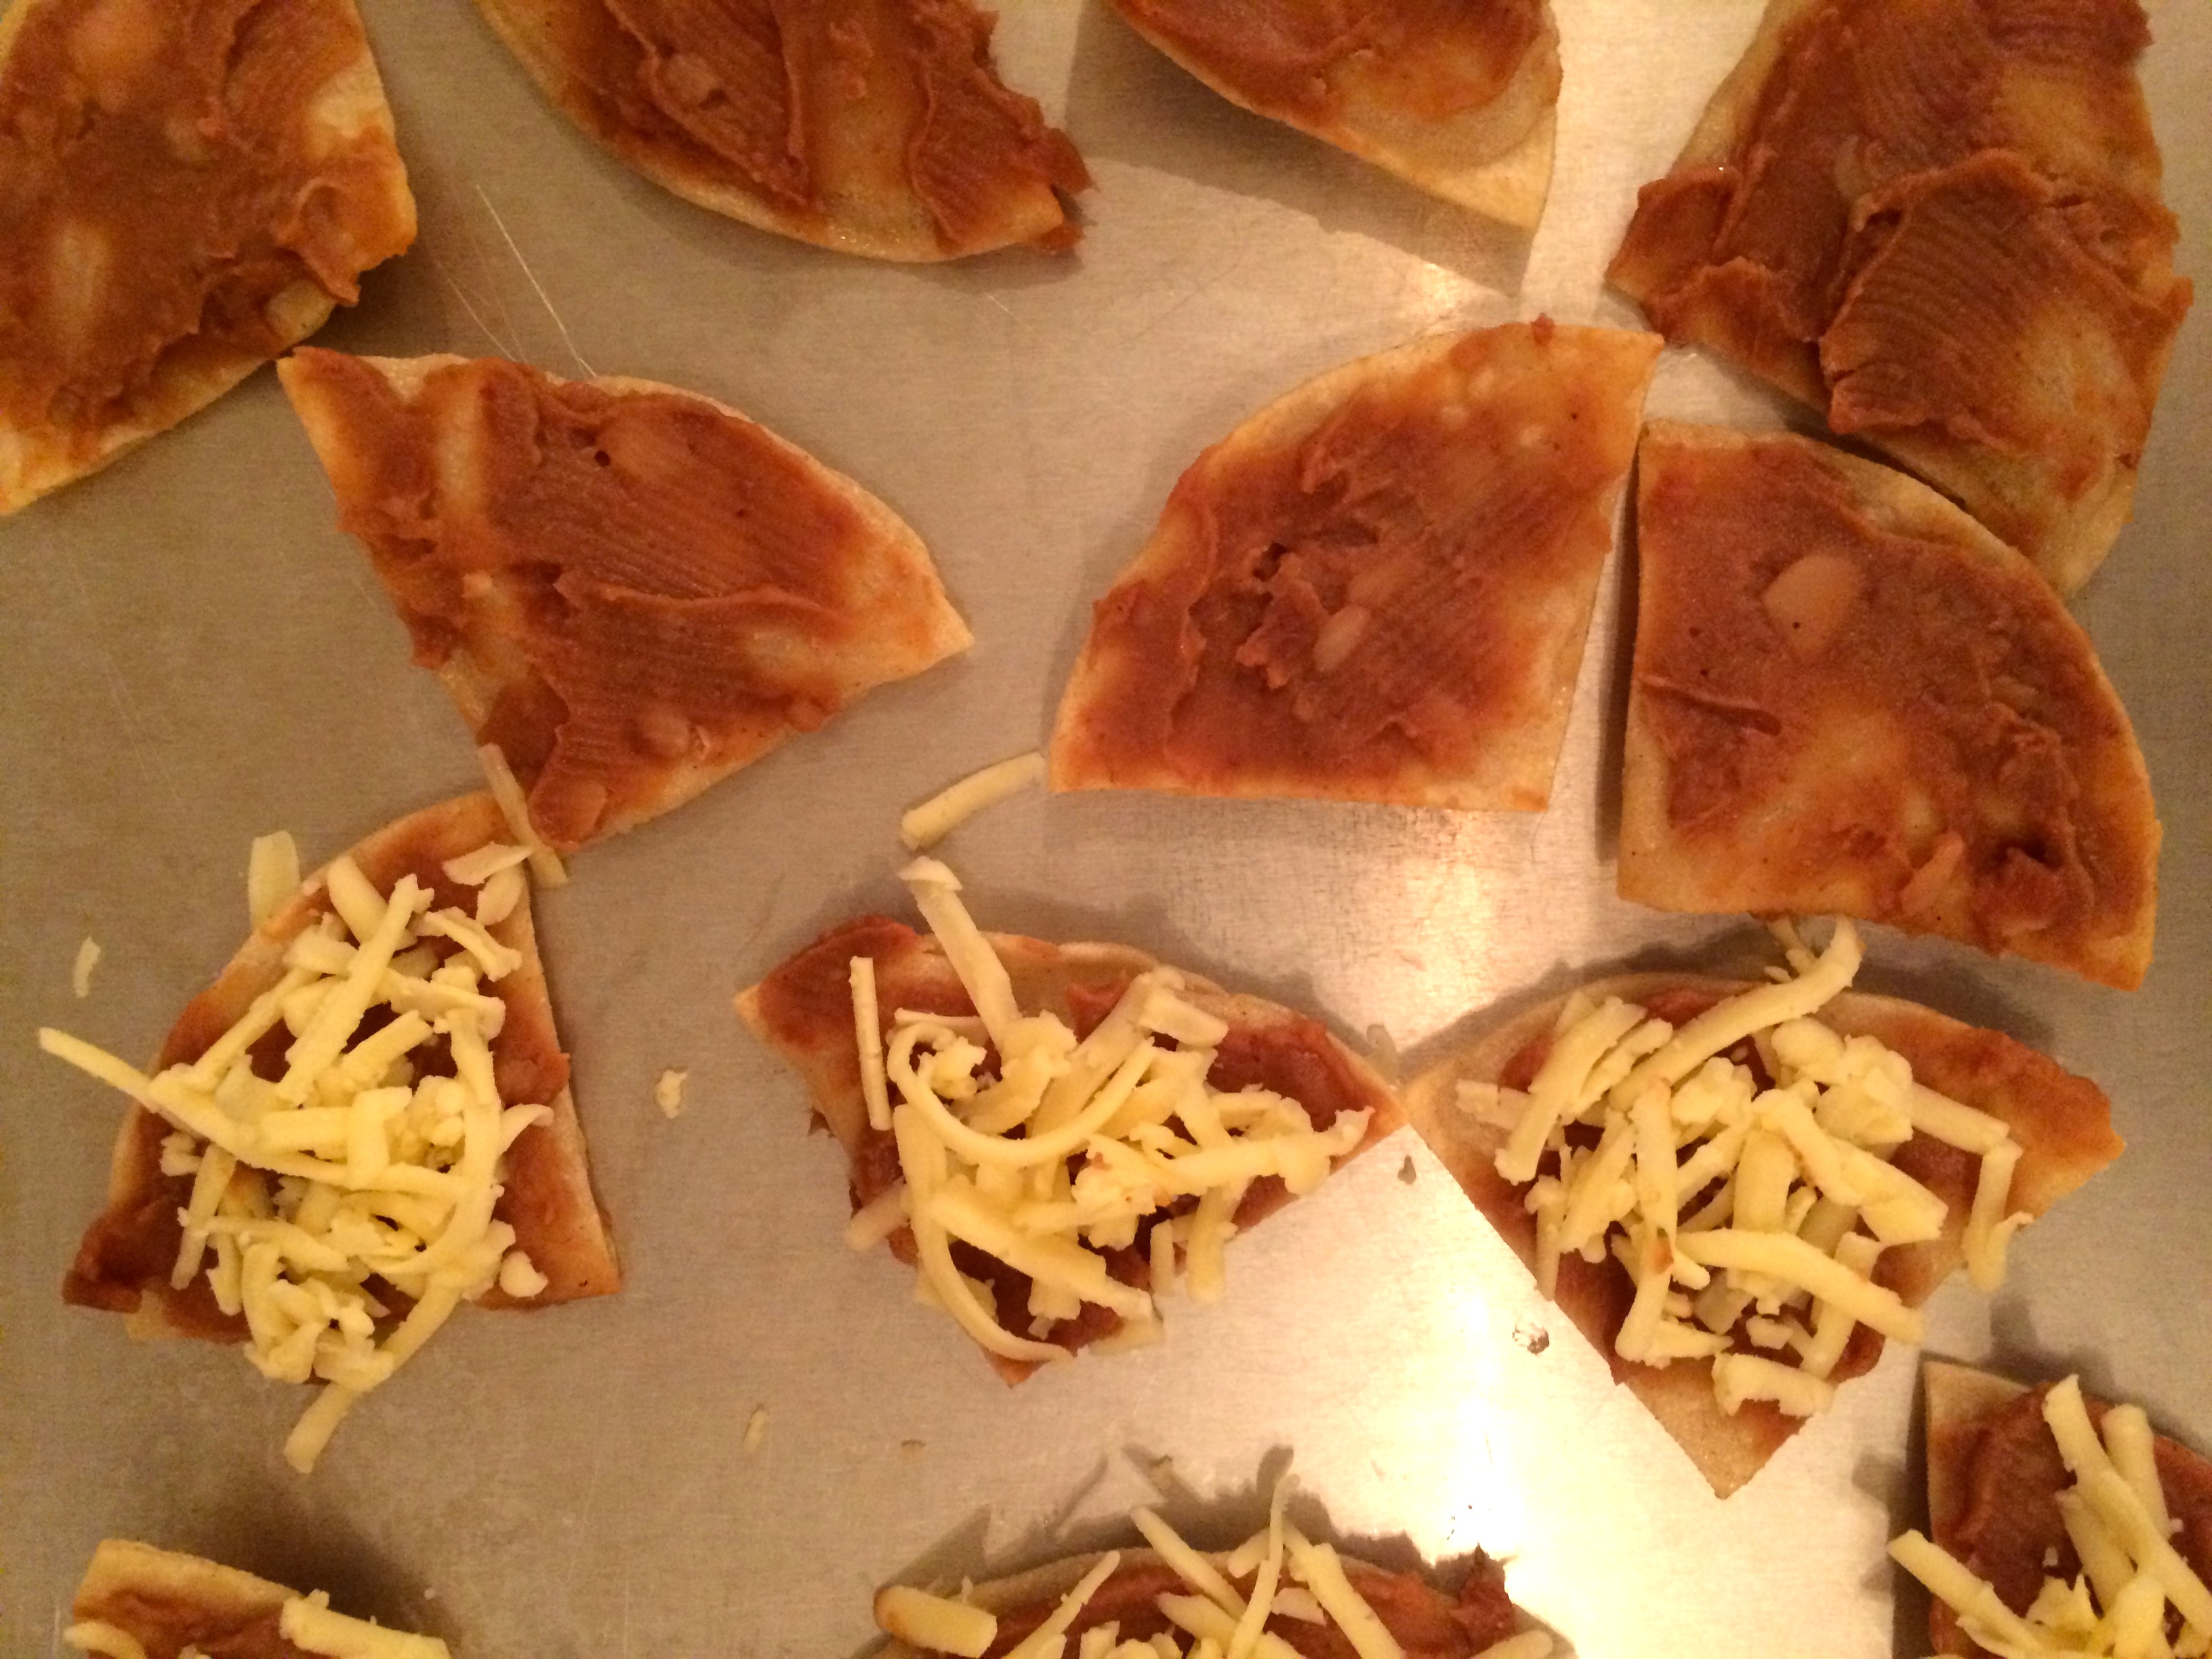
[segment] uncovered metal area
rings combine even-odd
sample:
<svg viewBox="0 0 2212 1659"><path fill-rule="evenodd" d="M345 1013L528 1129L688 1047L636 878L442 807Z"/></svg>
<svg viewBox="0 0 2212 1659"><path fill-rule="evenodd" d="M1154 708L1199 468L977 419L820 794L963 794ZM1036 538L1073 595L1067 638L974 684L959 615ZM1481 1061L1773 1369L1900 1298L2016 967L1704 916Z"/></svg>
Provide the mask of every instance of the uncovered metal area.
<svg viewBox="0 0 2212 1659"><path fill-rule="evenodd" d="M1431 330L1526 317L1633 324L1601 276L1642 182L1662 172L1758 19L1759 0L1558 0L1566 77L1550 209L1525 247L1322 145L1233 109L1140 42L1094 0L1006 0L1000 66L1071 131L1095 174L1080 250L915 270L863 264L724 222L629 174L552 112L462 0L362 0L422 209L422 236L318 343L386 355L493 352L688 386L734 404L876 491L922 533L978 643L964 658L885 690L666 817L581 854L538 914L594 1167L629 1276L621 1296L526 1317L465 1313L299 1478L278 1453L301 1399L212 1346L132 1343L116 1320L60 1306L58 1279L101 1193L119 1100L33 1051L44 1024L142 1059L242 935L247 842L281 826L318 862L381 823L477 782L466 732L407 643L270 373L112 469L0 524L0 1652L49 1653L94 1541L120 1534L215 1556L448 1641L464 1656L851 1655L871 1640L870 1594L896 1576L992 1572L1098 1540L1168 1458L1178 1522L1224 1543L1256 1519L1255 1472L1278 1447L1339 1535L1402 1559L1504 1554L1514 1598L1593 1656L1920 1654L1925 1603L1894 1590L1883 1540L1919 1520L1914 1354L1899 1347L1725 1504L1569 1328L1409 1131L1231 1247L1224 1300L1170 1303L1164 1344L1057 1369L1011 1391L884 1257L847 1251L842 1158L805 1126L800 1085L739 1028L729 996L833 921L868 908L905 915L897 815L958 775L1040 743L1090 611L1200 447L1313 373ZM1457 1024L1624 964L1746 965L1765 943L1747 921L1660 916L1613 896L1625 606L1618 556L1602 586L1550 811L1530 817L1127 795L1018 796L942 846L985 927L1124 942L1423 1054ZM2076 606L2137 726L2166 827L2158 960L2134 994L1875 929L1863 980L2045 1047L2110 1092L2126 1155L2019 1240L2000 1295L1949 1285L1931 1305L1929 1352L2083 1382L2212 1450L2212 1244L2203 1218L2212 1158L2212 676L2203 526L2212 522L2212 303L2203 293L2175 350L2130 528ZM2188 274L2212 280L2212 13L2198 0L2154 0L2146 76ZM1664 357L1647 412L1771 428L1781 399L1686 350ZM655 1078L690 1068L680 1116L655 1108ZM88 935L106 951L82 1002L70 969Z"/></svg>

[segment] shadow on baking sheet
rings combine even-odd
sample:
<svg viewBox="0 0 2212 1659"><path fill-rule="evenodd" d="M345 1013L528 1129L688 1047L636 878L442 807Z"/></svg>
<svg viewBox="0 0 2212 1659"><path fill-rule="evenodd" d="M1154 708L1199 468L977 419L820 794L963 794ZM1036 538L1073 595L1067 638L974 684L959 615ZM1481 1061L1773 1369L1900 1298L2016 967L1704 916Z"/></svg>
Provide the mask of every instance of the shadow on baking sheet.
<svg viewBox="0 0 2212 1659"><path fill-rule="evenodd" d="M185 1550L284 1585L301 1594L325 1590L332 1609L355 1618L373 1620L394 1630L455 1639L431 1589L404 1571L331 1507L307 1502L303 1485L261 1485L250 1479L228 1486L222 1498L197 1511L188 1529L173 1536L147 1540L161 1547Z"/></svg>
<svg viewBox="0 0 2212 1659"><path fill-rule="evenodd" d="M1520 291L1532 239L1432 197L1334 146L1232 105L1150 46L1097 0L1091 0L1082 13L1070 77L1066 131L1092 162L1109 160L1186 178L1195 183L1269 199L1316 221L1323 230L1366 235L1507 295Z"/></svg>
<svg viewBox="0 0 2212 1659"><path fill-rule="evenodd" d="M1000 1549L988 1549L990 1510L978 1510L892 1577L895 1583L923 1587L1001 1581L1073 1558L1146 1547L1123 1514L1077 1520L1092 1494L1107 1483L1111 1471L1103 1457L1052 1512ZM1238 1488L1203 1493L1182 1480L1171 1459L1142 1446L1128 1445L1121 1455L1149 1482L1157 1496L1146 1504L1182 1539L1202 1553L1229 1552L1267 1528L1270 1497L1278 1482L1290 1477L1294 1452L1279 1445L1264 1455L1252 1480ZM1391 1572L1413 1572L1453 1595L1482 1558L1480 1551L1429 1563L1404 1534L1379 1538L1344 1536L1333 1526L1324 1500L1293 1489L1285 1504L1285 1520L1310 1539L1333 1544L1346 1555ZM879 1639L856 1650L850 1659L860 1659L881 1645ZM1057 1595L1067 1587L1060 1583L1037 1594Z"/></svg>

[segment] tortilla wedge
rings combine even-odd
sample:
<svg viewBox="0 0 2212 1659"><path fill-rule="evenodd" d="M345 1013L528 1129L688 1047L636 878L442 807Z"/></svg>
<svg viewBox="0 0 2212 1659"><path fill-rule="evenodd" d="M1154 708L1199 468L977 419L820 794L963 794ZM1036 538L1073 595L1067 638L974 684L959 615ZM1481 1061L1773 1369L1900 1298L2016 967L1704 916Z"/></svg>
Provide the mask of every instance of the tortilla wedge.
<svg viewBox="0 0 2212 1659"><path fill-rule="evenodd" d="M1003 86L988 52L995 17L959 0L925 9L902 0L879 4L691 9L680 27L721 33L662 40L653 32L675 27L653 7L600 0L477 0L479 11L561 113L641 174L696 205L762 229L855 255L901 262L938 262L1028 242L1049 250L1072 246L1081 234L1062 200L1090 187L1089 174L1066 136L1046 124L1036 101ZM770 173L788 161L799 174L770 189L754 171L688 130L651 91L652 83L704 68L708 103L727 103L726 78L772 57L778 59L762 95L785 103L786 140L763 146ZM985 166L951 154L928 166L922 146L931 129L989 132L1000 146ZM896 71L917 41L933 56L928 79L917 87Z"/></svg>
<svg viewBox="0 0 2212 1659"><path fill-rule="evenodd" d="M1133 788L1237 798L1286 796L1480 810L1540 811L1547 805L1590 616L1660 340L1651 335L1539 320L1417 341L1332 370L1266 407L1199 457L1177 482L1152 535L1103 599L1063 695L1049 750L1054 789Z"/></svg>
<svg viewBox="0 0 2212 1659"><path fill-rule="evenodd" d="M184 27L198 5L159 7L161 40L144 44L167 67L161 96L214 100L222 136L196 158L132 134L160 111L130 112L72 148L67 163L11 151L10 239L24 238L30 272L66 272L66 291L1 293L0 361L0 514L91 472L195 413L324 325L336 307L358 299L357 277L410 246L416 218L382 86L352 0L313 0L302 9L322 35L304 40L295 17L293 48L321 75L312 85L286 88L293 131L241 130L222 84L198 85L170 29ZM129 176L159 199L220 188L249 194L264 176L289 182L270 222L228 225L229 244L218 254L190 260L163 240L162 216L152 210L110 224L78 209L83 185L72 169L116 169L116 144L127 145ZM0 11L0 127L73 121L58 109L76 72L40 26L65 13L65 0L21 0ZM124 362L118 342L151 330L151 356ZM195 106L173 111L174 120L207 119ZM171 280L185 290L166 298L156 284ZM265 40L244 52L272 58ZM251 79L251 63L228 71Z"/></svg>
<svg viewBox="0 0 2212 1659"><path fill-rule="evenodd" d="M1502 1564L1478 1553L1456 1591L1448 1594L1416 1572L1391 1571L1340 1550L1347 1580L1403 1649L1443 1659L1471 1659L1532 1624L1507 1595ZM1188 1583L1163 1556L1149 1547L1119 1551L1120 1564L1094 1592L1068 1629L1071 1647L1085 1630L1113 1621L1120 1641L1146 1640L1158 1632L1191 1647L1191 1638L1158 1610L1158 1594L1190 1595ZM996 1615L1000 1623L990 1652L1001 1655L1031 1630L1103 1558L1103 1553L1086 1553L975 1585L964 1600ZM1264 1628L1291 1640L1304 1636L1345 1640L1339 1632L1276 1616ZM893 1638L872 1651L872 1659L929 1659L935 1651ZM1230 1560L1226 1552L1199 1553L1218 1572ZM1249 1595L1249 1577L1237 1583Z"/></svg>
<svg viewBox="0 0 2212 1659"><path fill-rule="evenodd" d="M1928 1359L1922 1370L1930 1539L1980 1577L1990 1578L2012 1611L2022 1613L2045 1571L2069 1578L2081 1570L2057 1509L2057 1493L2072 1480L2038 1413L2032 1443L2002 1428L2003 1419L2031 1388L2009 1378L1956 1362ZM2172 1546L2200 1578L2212 1574L2212 1459L2163 1436L2154 1437L2154 1459L2176 1528ZM1960 1659L1982 1659L1984 1650L1965 1633L1954 1612L1939 1598L1930 1598L1930 1635L1933 1651ZM1986 1559L1964 1535L1978 1506L1988 1525L2010 1546L2004 1560ZM2000 1432L2011 1461L1988 1470L1981 1467L1993 1432ZM2093 1398L2084 1398L2092 1421L2101 1424L2106 1404Z"/></svg>
<svg viewBox="0 0 2212 1659"><path fill-rule="evenodd" d="M286 359L279 373L337 494L342 525L362 542L413 639L416 662L436 672L479 743L498 744L529 798L533 823L546 842L563 852L672 810L872 688L918 673L972 643L916 533L863 488L721 403L627 376L574 383L500 360L361 358L311 349ZM496 453L488 447L518 424L534 441Z"/></svg>
<svg viewBox="0 0 2212 1659"><path fill-rule="evenodd" d="M806 1087L815 1122L832 1133L848 1158L851 1206L856 1211L898 1179L899 1167L890 1133L869 1127L855 1041L848 972L854 956L873 960L878 1011L886 1028L900 1007L959 1015L974 1012L959 977L936 940L889 918L863 915L831 930L736 996L736 1010L750 1031L797 1073ZM1314 1019L1264 999L1231 993L1197 975L1186 975L1182 997L1231 1026L1213 1073L1215 1087L1231 1088L1261 1080L1315 1112L1325 1087L1329 1111L1366 1109L1373 1113L1361 1142L1335 1168L1387 1136L1403 1121L1395 1091L1371 1066ZM1158 964L1142 951L1115 945L1054 944L1019 935L987 933L1024 1012L1053 1011L1085 1033L1135 975ZM1254 1182L1233 1217L1241 1233L1291 1200L1279 1181L1269 1176ZM1086 1305L1083 1318L1051 1340L1077 1346L1111 1334L1121 1321L1108 1310ZM1024 1381L1036 1364L992 1354L991 1364L1010 1384ZM902 1227L890 1242L902 1261L912 1260L911 1234Z"/></svg>
<svg viewBox="0 0 2212 1659"><path fill-rule="evenodd" d="M2140 985L2153 955L2160 831L2145 763L2128 717L2085 632L2031 564L1941 496L1903 473L1802 437L1654 422L1638 451L1638 621L1626 739L1619 881L1621 896L1674 911L1847 915L2049 963L2124 989Z"/></svg>
<svg viewBox="0 0 2212 1659"><path fill-rule="evenodd" d="M2024 1152L2014 1175L2010 1209L2039 1217L2116 1157L2124 1145L2111 1128L2109 1102L2096 1086L2012 1039L1896 999L1848 992L1830 1001L1817 1018L1841 1035L1870 1035L1909 1060L1917 1080L2005 1121ZM1683 1449L1719 1497L1745 1485L1804 1423L1764 1401L1750 1401L1731 1417L1715 1399L1711 1360L1680 1361L1661 1369L1620 1360L1613 1346L1632 1297L1628 1273L1610 1258L1595 1266L1571 1254L1560 1261L1557 1303L1626 1385ZM1536 1226L1518 1188L1502 1179L1493 1163L1506 1135L1461 1109L1455 1101L1460 1081L1498 1083L1533 1045L1547 1041L1566 1000L1563 995L1526 1011L1463 1042L1416 1078L1404 1092L1407 1116L1491 1224L1524 1262L1534 1266ZM1960 1240L1975 1188L1977 1160L1918 1134L1893 1160L1946 1200L1949 1212L1941 1239L1884 1250L1875 1276L1910 1305L1920 1305L1963 1262ZM1638 1005L1660 993L1685 992L1715 1002L1747 988L1742 982L1674 973L1644 973L1604 979L1580 988L1596 1001L1613 995ZM1882 1347L1880 1335L1861 1326L1831 1379L1840 1382L1872 1368Z"/></svg>
<svg viewBox="0 0 2212 1659"><path fill-rule="evenodd" d="M504 1099L548 1105L554 1117L524 1131L507 1151L505 1189L493 1213L515 1228L517 1244L550 1282L538 1295L520 1302L495 1286L477 1300L482 1307L532 1307L613 1293L622 1282L605 1222L592 1193L585 1141L568 1085L568 1059L560 1047L526 893L511 915L489 930L498 941L521 954L521 965L488 988L507 1006L503 1025L491 1045L495 1076ZM164 1120L135 1103L129 1109L112 1153L108 1194L63 1284L65 1302L127 1315L134 1336L184 1335L224 1342L246 1340L246 1321L219 1310L204 1273L180 1291L168 1282L181 1234L176 1215L189 1195L191 1177L161 1174L161 1143L172 1130ZM196 1059L282 975L284 948L330 908L321 881L314 878L256 930L210 988L189 1003L157 1055L154 1071ZM349 850L356 865L380 891L410 872L449 904L471 893L443 875L443 861L510 835L490 796L474 794L424 809L382 829Z"/></svg>

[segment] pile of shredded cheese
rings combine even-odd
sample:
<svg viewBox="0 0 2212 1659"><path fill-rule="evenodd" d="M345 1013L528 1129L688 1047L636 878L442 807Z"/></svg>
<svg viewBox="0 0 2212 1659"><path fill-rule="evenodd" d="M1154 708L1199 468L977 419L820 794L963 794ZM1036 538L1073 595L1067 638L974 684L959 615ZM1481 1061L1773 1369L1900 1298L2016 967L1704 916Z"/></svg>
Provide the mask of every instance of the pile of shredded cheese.
<svg viewBox="0 0 2212 1659"><path fill-rule="evenodd" d="M1560 1259L1571 1252L1595 1264L1612 1254L1635 1279L1638 1293L1614 1344L1623 1358L1655 1366L1711 1358L1718 1402L1731 1414L1754 1398L1802 1417L1827 1408L1834 1395L1829 1378L1858 1323L1903 1341L1921 1340L1923 1316L1873 1277L1882 1250L1939 1237L1948 1210L1942 1200L1888 1160L1917 1132L1980 1156L1979 1182L1963 1240L1971 1277L1984 1291L2002 1282L2008 1237L2028 1218L2006 1211L2020 1148L2002 1121L1916 1083L1906 1059L1869 1036L1842 1036L1814 1017L1854 979L1862 957L1856 930L1844 918L1817 960L1789 936L1793 972L1719 1003L1679 1030L1616 996L1597 1006L1578 992L1562 1009L1547 1055L1527 1092L1463 1080L1457 1103L1509 1134L1494 1163L1536 1218L1538 1284L1553 1297ZM1771 1086L1729 1054L1752 1043Z"/></svg>
<svg viewBox="0 0 2212 1659"><path fill-rule="evenodd" d="M327 1659L451 1659L450 1650L442 1640L396 1631L331 1611L326 1593L319 1591L308 1596L290 1596L279 1609L279 1636L296 1650ZM149 1659L144 1646L130 1632L109 1622L88 1620L64 1629L61 1640L76 1651L106 1659ZM202 1659L198 1647L189 1644L178 1654L178 1659Z"/></svg>
<svg viewBox="0 0 2212 1659"><path fill-rule="evenodd" d="M2076 1378L2070 1376L2046 1394L2043 1414L2075 1484L2057 1497L2061 1517L2084 1571L2070 1583L2049 1576L2024 1615L2009 1610L1990 1584L1915 1529L1891 1543L1891 1556L1957 1615L1965 1634L2000 1659L2061 1659L2064 1656L2105 1656L2111 1659L2200 1659L2212 1646L2212 1592L2169 1542L2176 1523L2170 1518L2156 1468L2151 1430L2140 1407L2117 1406L2105 1414L2101 1440L2087 1413ZM2170 1636L2169 1603L2179 1624L2179 1635Z"/></svg>
<svg viewBox="0 0 2212 1659"><path fill-rule="evenodd" d="M1404 1659L1404 1649L1353 1584L1333 1546L1310 1541L1285 1519L1287 1480L1276 1483L1266 1528L1231 1553L1212 1557L1194 1549L1155 1510L1140 1507L1129 1518L1158 1557L1182 1579L1187 1593L1158 1593L1154 1605L1176 1632L1123 1642L1115 1620L1093 1626L1077 1638L1074 1659L1297 1659L1293 1645L1267 1628L1273 1618L1335 1627L1360 1659ZM910 1646L975 1659L988 1650L998 1633L998 1616L973 1602L966 1588L957 1600L902 1586L879 1591L873 1607L879 1628ZM1118 1551L1099 1558L1037 1626L1006 1652L1003 1659L1067 1659L1068 1634L1091 1598L1122 1564ZM1493 1644L1473 1659L1549 1659L1555 1644L1548 1632L1530 1629ZM1237 1589L1234 1581L1252 1579L1249 1598Z"/></svg>
<svg viewBox="0 0 2212 1659"><path fill-rule="evenodd" d="M1164 967L1137 975L1103 1022L1081 1041L1055 1012L1022 1013L1006 972L957 896L960 883L941 862L922 858L902 872L977 1013L957 1018L896 1009L885 1042L871 958L854 957L851 969L855 1030L870 1127L895 1135L903 1178L853 1217L847 1240L864 1250L908 1224L918 1249L919 1295L945 1310L989 1352L1024 1362L1067 1359L1070 1349L1037 1338L1091 1303L1109 1309L1125 1322L1112 1341L1129 1345L1161 1334L1156 1299L1175 1283L1179 1255L1194 1298L1212 1300L1223 1289L1222 1251L1239 1204L1254 1180L1273 1175L1295 1195L1311 1191L1364 1140L1371 1112L1347 1111L1318 1131L1299 1103L1258 1087L1224 1093L1206 1082L1228 1025L1182 996L1182 976ZM959 1273L951 1250L955 1241L983 1251L1030 1279L1028 1335L1000 1326L989 1287ZM1148 1239L1149 1291L1113 1278L1105 1252L1131 1249L1152 1218Z"/></svg>
<svg viewBox="0 0 2212 1659"><path fill-rule="evenodd" d="M324 872L331 909L286 947L282 977L196 1060L149 1077L108 1053L53 1029L39 1032L41 1048L123 1091L173 1127L162 1146L162 1173L193 1178L171 1284L181 1291L204 1272L218 1308L247 1322L249 1360L271 1379L326 1384L286 1441L286 1459L306 1474L349 1408L419 1349L459 1304L497 1285L514 1297L534 1297L545 1285L504 1222L493 1220L506 1151L523 1131L552 1115L545 1104L505 1104L498 1096L489 1043L499 1033L506 1005L481 988L517 969L521 957L490 933L524 900L524 848L493 843L446 862L447 877L478 892L473 911L430 908L434 895L408 875L383 894L344 856ZM281 1022L293 1036L280 1078L257 1076L250 1051ZM418 1074L416 1051L441 1038L452 1059L449 1075ZM374 1278L412 1300L403 1319L369 1290Z"/></svg>

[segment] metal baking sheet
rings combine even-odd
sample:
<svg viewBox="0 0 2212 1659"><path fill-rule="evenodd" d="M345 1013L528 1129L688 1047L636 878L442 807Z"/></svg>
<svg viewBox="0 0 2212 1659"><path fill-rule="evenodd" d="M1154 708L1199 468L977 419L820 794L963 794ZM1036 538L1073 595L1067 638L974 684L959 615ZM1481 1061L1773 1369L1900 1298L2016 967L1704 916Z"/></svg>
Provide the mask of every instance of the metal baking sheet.
<svg viewBox="0 0 2212 1659"><path fill-rule="evenodd" d="M845 1251L840 1158L803 1128L800 1089L733 1021L729 994L826 925L861 908L897 908L896 814L957 774L1040 742L1096 595L1139 544L1179 470L1232 422L1313 373L1432 328L1526 316L1632 322L1600 276L1641 182L1662 170L1755 23L1759 0L1557 0L1567 73L1550 211L1526 246L1201 89L1091 3L1007 0L999 39L1003 70L1066 125L1097 176L1081 252L917 270L865 264L725 223L631 176L550 112L461 0L362 0L423 208L423 239L321 337L359 351L489 353L674 381L730 401L874 489L921 531L979 641L965 659L881 693L677 813L586 854L539 913L596 1171L629 1276L619 1297L527 1317L465 1316L346 1426L312 1479L294 1477L277 1449L301 1398L212 1346L132 1344L113 1319L61 1308L55 1287L101 1189L118 1103L31 1050L42 1022L143 1054L240 937L247 838L285 826L312 859L477 779L465 733L334 517L321 474L269 374L168 436L0 526L0 1087L1 1651L50 1653L76 1577L100 1535L130 1534L231 1560L487 1656L845 1655L867 1643L873 1587L913 1569L979 1573L1097 1538L1162 1457L1221 1536L1250 1516L1255 1471L1279 1447L1340 1534L1424 1559L1504 1554L1515 1597L1593 1656L1917 1654L1924 1639L1880 1551L1917 1513L1910 1431L1916 1356L1901 1347L1725 1504L1569 1330L1409 1133L1236 1245L1224 1302L1173 1307L1168 1342L1006 1388L884 1259ZM1601 595L1551 811L1538 817L1104 795L1021 799L960 830L947 848L987 925L1125 941L1419 1049L1467 1014L1626 963L1704 962L1756 945L1745 923L1656 915L1613 898L1610 830L1622 689L1617 569ZM2135 995L1881 933L1866 979L2044 1046L2107 1087L2130 1152L2023 1239L2002 1295L1948 1288L1931 1307L1930 1351L2048 1374L2070 1368L2212 1448L2212 1255L2203 1195L2212 1158L2212 811L2203 526L2212 520L2212 305L2199 304L2176 349L2130 529L2079 607L2137 725L2167 830L2158 964ZM2145 66L2189 271L2212 276L2212 9L2160 0ZM1668 354L1650 410L1771 426L1779 401L1692 353ZM650 1097L664 1066L690 1067L687 1110L667 1121ZM71 997L70 963L84 936L106 948L88 1000Z"/></svg>

